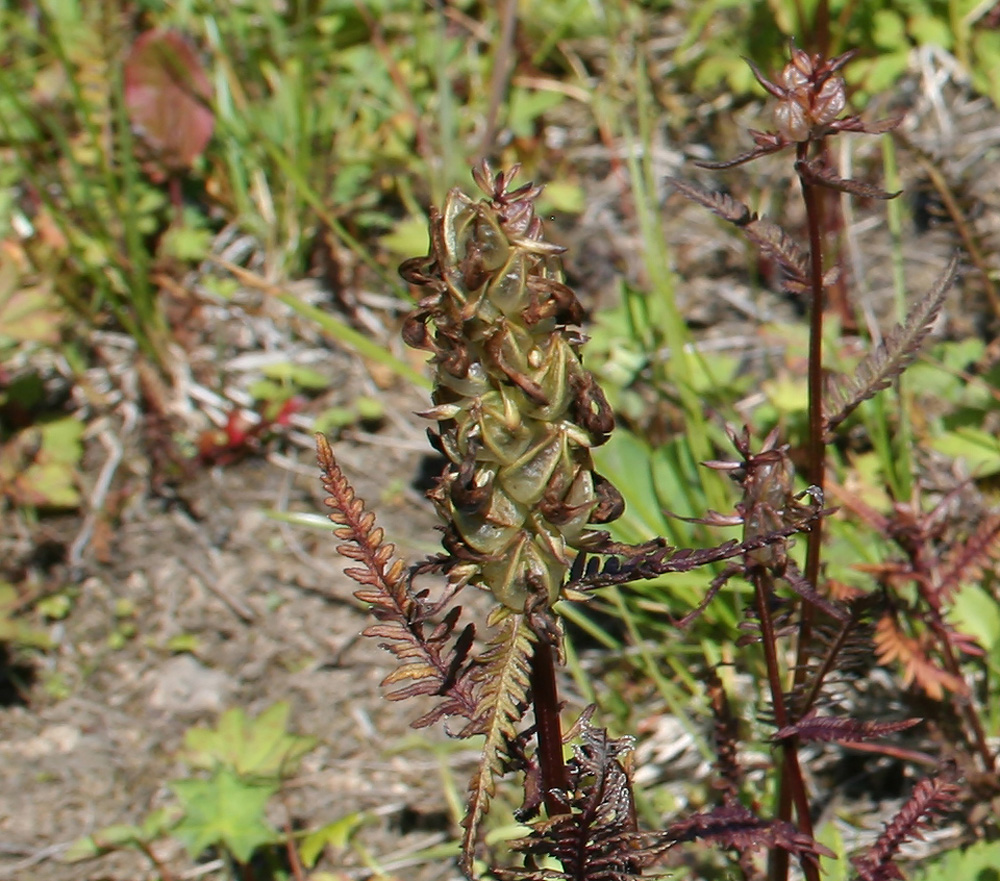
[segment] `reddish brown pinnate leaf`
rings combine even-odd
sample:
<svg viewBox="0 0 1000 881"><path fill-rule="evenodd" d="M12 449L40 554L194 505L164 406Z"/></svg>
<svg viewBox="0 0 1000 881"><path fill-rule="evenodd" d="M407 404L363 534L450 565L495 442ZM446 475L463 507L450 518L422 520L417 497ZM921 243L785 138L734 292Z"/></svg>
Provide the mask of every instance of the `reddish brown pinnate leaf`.
<svg viewBox="0 0 1000 881"><path fill-rule="evenodd" d="M797 723L780 728L774 735L773 740L778 741L794 736L804 741L855 743L878 738L904 730L919 724L922 720L918 718L907 719L890 722L862 721L849 718L831 717L821 717L811 712Z"/></svg>
<svg viewBox="0 0 1000 881"><path fill-rule="evenodd" d="M133 45L124 65L125 102L131 125L146 147L155 154L156 163L169 174L186 170L206 147L211 137L214 125L214 116L208 104L211 92L208 78L193 49L183 36L173 31L152 30L141 35ZM159 176L147 167L153 177Z"/></svg>
<svg viewBox="0 0 1000 881"><path fill-rule="evenodd" d="M968 687L962 679L943 669L929 654L929 638L914 638L902 632L892 615L886 613L877 624L875 636L875 654L883 665L897 660L903 668L903 684L905 688L915 683L930 699L943 701L945 689L957 695L968 694Z"/></svg>

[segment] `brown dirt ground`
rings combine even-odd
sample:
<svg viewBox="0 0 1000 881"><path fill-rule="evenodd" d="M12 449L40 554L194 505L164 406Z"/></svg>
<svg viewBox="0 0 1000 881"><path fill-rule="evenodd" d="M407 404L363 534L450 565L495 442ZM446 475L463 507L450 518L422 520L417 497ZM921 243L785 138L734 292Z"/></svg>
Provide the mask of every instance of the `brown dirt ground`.
<svg viewBox="0 0 1000 881"><path fill-rule="evenodd" d="M320 511L322 492L308 451L279 466L256 460L204 474L184 491L202 503L205 516L196 520L182 506L149 501L129 507L110 538L109 563L88 562L72 584L76 597L69 617L52 628L59 645L42 660L28 706L10 706L0 713L0 878L71 879L131 879L143 877L144 858L125 853L71 866L58 862L59 851L75 838L115 823L134 822L167 798L166 782L185 773L175 756L186 729L196 723L211 724L227 707L241 707L253 715L278 700L291 701L293 729L317 735L322 741L287 788L286 809L292 820L322 824L359 810L378 812L368 844L389 869L408 852L441 838L448 825L434 754L419 748L393 755L407 733L405 717L396 706L377 699L380 679L390 671L388 655L358 635L367 618L353 601L330 535L279 524L265 516L264 509ZM361 445L343 457L363 496L380 497L380 474L404 475L414 471L418 453ZM432 514L404 490L379 505L385 525L410 556L425 552ZM108 645L120 623L114 605L125 597L133 605L135 632L121 648ZM167 643L181 634L195 638L197 647L190 653L172 653ZM170 865L190 867L190 861L168 848L160 854ZM351 867L352 853L332 854L327 868ZM68 519L58 524L63 538L71 540L78 523ZM380 829L392 832L394 854L384 849ZM58 686L68 695L57 700L46 693ZM424 737L432 743L442 735L431 731Z"/></svg>

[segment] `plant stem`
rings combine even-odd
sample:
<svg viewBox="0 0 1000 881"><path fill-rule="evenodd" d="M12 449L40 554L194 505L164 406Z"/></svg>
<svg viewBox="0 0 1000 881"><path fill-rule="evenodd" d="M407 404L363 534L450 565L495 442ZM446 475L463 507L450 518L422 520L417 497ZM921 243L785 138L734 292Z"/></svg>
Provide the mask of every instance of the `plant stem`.
<svg viewBox="0 0 1000 881"><path fill-rule="evenodd" d="M512 0L507 0L499 7L500 27L500 35L496 48L489 86L489 103L481 148L482 155L489 156L497 152L496 137L501 106L505 98L509 97L509 79L515 60L513 51L517 22L517 3Z"/></svg>
<svg viewBox="0 0 1000 881"><path fill-rule="evenodd" d="M535 643L532 659L532 690L538 742L538 755L545 805L549 816L568 813L568 806L555 794L554 790L565 792L568 787L567 771L564 759L558 697L552 646L543 639Z"/></svg>
<svg viewBox="0 0 1000 881"><path fill-rule="evenodd" d="M780 729L791 723L785 703L776 648L776 638L767 598L773 594L773 580L769 571L759 566L752 571L751 578L754 585L757 610L776 725ZM782 742L783 770L779 795L778 819L790 820L790 806L794 802L800 831L812 838L813 832L808 800L797 755L797 738L790 738ZM770 878L774 881L786 881L788 873L788 852L780 848L771 850ZM818 867L803 858L801 865L807 881L820 881Z"/></svg>
<svg viewBox="0 0 1000 881"><path fill-rule="evenodd" d="M821 199L816 187L807 181L800 171L799 175L806 211L809 237L811 290L808 369L808 436L806 442L806 476L809 483L823 491L825 480L825 450L823 424L823 389L822 356L824 297L822 231L823 224ZM800 828L811 833L811 823L794 741L787 741L783 747L785 769L780 782L777 810L780 818L789 819L793 800L798 808ZM774 655L773 628L764 603L759 599L762 627L772 632L764 634L765 650L768 654L768 667L778 727L789 724L785 709ZM793 687L804 681L810 650L813 616L811 604L803 603L801 607ZM821 558L823 520L819 517L808 535L805 574L806 579L814 588L818 586ZM770 873L772 881L785 881L788 871L788 854L777 849L772 854ZM808 158L808 142L798 144L796 166ZM808 878L811 869L804 865Z"/></svg>
<svg viewBox="0 0 1000 881"><path fill-rule="evenodd" d="M822 231L823 227L822 206L818 189L799 173L807 217L810 248L810 274L812 293L810 312L808 369L808 436L806 444L807 467L806 474L809 483L823 491L825 482L825 449L823 423L823 385L822 358L824 299ZM819 517L808 535L805 577L814 588L818 587L823 529L823 519ZM804 675L811 637L813 612L811 605L805 602L802 606L797 652L795 682L799 683ZM808 147L807 143L799 143L797 150L797 164L806 160Z"/></svg>

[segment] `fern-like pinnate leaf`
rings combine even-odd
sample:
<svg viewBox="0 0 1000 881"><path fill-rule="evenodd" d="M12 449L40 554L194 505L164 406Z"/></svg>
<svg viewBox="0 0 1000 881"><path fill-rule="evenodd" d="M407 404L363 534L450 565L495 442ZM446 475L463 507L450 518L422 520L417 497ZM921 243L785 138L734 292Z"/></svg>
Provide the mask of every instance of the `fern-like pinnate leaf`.
<svg viewBox="0 0 1000 881"><path fill-rule="evenodd" d="M956 799L959 789L948 773L934 778L925 778L916 785L910 798L865 853L851 859L860 881L895 881L904 877L892 861L903 843L918 837L921 829L927 826L933 815L945 812Z"/></svg>
<svg viewBox="0 0 1000 881"><path fill-rule="evenodd" d="M734 848L740 852L765 848L779 848L801 859L815 863L819 856L835 857L834 853L787 821L761 818L748 808L739 803L723 805L706 812L693 814L670 825L662 835L666 842L679 843L698 840L710 842L724 849Z"/></svg>
<svg viewBox="0 0 1000 881"><path fill-rule="evenodd" d="M930 332L954 277L958 259L954 255L946 268L927 293L912 310L903 325L897 325L878 347L873 350L858 366L853 379L832 384L828 389L824 406L824 422L827 441L831 440L836 429L860 404L891 384L916 357L923 342Z"/></svg>
<svg viewBox="0 0 1000 881"><path fill-rule="evenodd" d="M345 543L336 548L341 555L360 564L344 571L362 587L353 595L368 605L377 622L366 629L363 635L383 640L381 645L396 657L401 665L383 680L383 687L396 686L386 696L393 701L421 695L441 695L444 701L412 724L418 728L450 714L472 719L478 712L466 660L473 643L474 629L470 623L457 637L453 634L462 610L456 606L427 634L425 625L438 608L428 605L413 592L403 561L394 558L396 546L384 540L384 531L375 524L375 515L366 510L339 466L325 437L317 435L316 442L324 489L330 494L325 503L331 510L329 517L337 526L334 535Z"/></svg>
<svg viewBox="0 0 1000 881"><path fill-rule="evenodd" d="M876 625L874 643L875 653L880 663L887 664L897 661L902 667L904 688L916 683L930 699L942 701L946 690L958 695L969 694L969 687L961 677L948 671L931 656L932 641L926 630L919 637L909 635L902 630L894 615L886 612Z"/></svg>
<svg viewBox="0 0 1000 881"><path fill-rule="evenodd" d="M777 742L794 736L801 741L855 743L886 736L910 728L920 723L921 719L914 718L890 722L862 721L840 717L821 717L812 713L797 722L779 729L772 738Z"/></svg>
<svg viewBox="0 0 1000 881"><path fill-rule="evenodd" d="M717 781L716 786L721 792L726 803L737 803L745 776L745 772L739 758L739 732L737 719L733 712L724 685L715 668L710 668L706 674L706 691L709 698L714 722L713 727L713 738L716 757L715 766Z"/></svg>
<svg viewBox="0 0 1000 881"><path fill-rule="evenodd" d="M476 685L477 713L459 735L465 737L480 734L485 736L482 756L477 770L472 778L466 816L463 820L462 867L470 878L478 829L496 789L496 780L505 772L505 765L510 756L510 746L518 736L517 728L527 710L532 658L535 637L524 616L498 605L488 623L498 628L479 657L477 668L472 677Z"/></svg>
<svg viewBox="0 0 1000 881"><path fill-rule="evenodd" d="M973 533L964 541L953 547L947 552L942 570L938 581L940 585L934 598L938 608L949 602L962 585L982 581L986 567L996 567L1000 552L1000 511L994 511L985 516L980 522Z"/></svg>
<svg viewBox="0 0 1000 881"><path fill-rule="evenodd" d="M789 525L783 525L770 531L748 538L743 541L729 540L717 546L703 549L676 548L661 542L649 542L634 546L612 544L601 548L601 552L615 554L601 561L598 557L590 557L582 568L572 572L565 588L566 595L575 596L600 588L656 578L664 574L690 571L714 563L750 554L786 540L792 536L809 530L812 524L823 511L817 511L812 515Z"/></svg>
<svg viewBox="0 0 1000 881"><path fill-rule="evenodd" d="M778 224L766 218L762 217L744 226L741 232L764 254L772 258L780 265L787 275L786 286L793 290L808 284L808 271L806 258L799 246Z"/></svg>
<svg viewBox="0 0 1000 881"><path fill-rule="evenodd" d="M877 186L853 179L846 179L839 176L833 168L819 160L802 160L796 162L796 169L802 178L812 184L863 198L883 200L890 200L899 196L903 191L889 192Z"/></svg>
<svg viewBox="0 0 1000 881"><path fill-rule="evenodd" d="M757 219L757 215L750 210L748 206L723 193L708 191L688 182L672 177L667 177L667 181L685 197L707 208L721 218L741 227Z"/></svg>
<svg viewBox="0 0 1000 881"><path fill-rule="evenodd" d="M748 239L765 254L773 258L784 270L788 276L787 281L791 289L802 290L808 283L809 275L807 261L797 243L777 224L750 211L749 207L726 194L708 191L688 182L669 177L667 181L685 197L707 208L721 218L737 226Z"/></svg>
<svg viewBox="0 0 1000 881"><path fill-rule="evenodd" d="M803 718L815 711L815 707L824 700L824 692L827 686L839 682L850 671L854 677L863 676L873 663L871 647L874 629L870 619L868 604L856 601L848 607L851 612L850 620L830 620L818 623L814 630L814 652L804 669L800 683L784 696L786 704L791 710L791 718Z"/></svg>
<svg viewBox="0 0 1000 881"><path fill-rule="evenodd" d="M569 784L566 795L569 811L533 825L530 835L512 844L516 849L534 858L532 862L557 860L561 868L500 871L501 877L521 881L628 881L641 875L642 868L655 860L665 848L655 836L637 832L631 782L628 772L620 759L633 748L633 738L610 738L605 730L592 726L586 718L580 720L580 743L574 746L574 757L568 762Z"/></svg>
<svg viewBox="0 0 1000 881"><path fill-rule="evenodd" d="M817 592L798 570L793 562L789 560L787 570L783 573L782 579L796 594L831 618L844 624L850 623L851 619L850 612L843 606L832 602Z"/></svg>

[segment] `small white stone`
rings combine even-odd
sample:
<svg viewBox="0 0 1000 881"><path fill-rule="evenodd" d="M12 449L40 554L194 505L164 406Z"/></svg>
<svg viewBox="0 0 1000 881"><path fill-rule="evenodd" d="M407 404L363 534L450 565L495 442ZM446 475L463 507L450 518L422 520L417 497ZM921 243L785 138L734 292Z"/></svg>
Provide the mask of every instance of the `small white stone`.
<svg viewBox="0 0 1000 881"><path fill-rule="evenodd" d="M228 674L207 668L190 655L181 655L167 661L157 670L151 672L146 678L152 682L149 703L151 708L177 715L196 715L220 712L234 686Z"/></svg>

